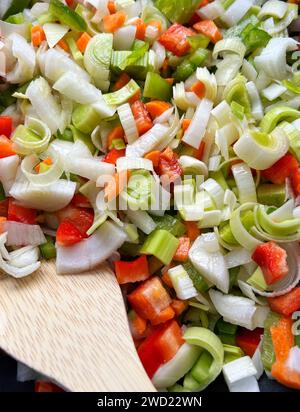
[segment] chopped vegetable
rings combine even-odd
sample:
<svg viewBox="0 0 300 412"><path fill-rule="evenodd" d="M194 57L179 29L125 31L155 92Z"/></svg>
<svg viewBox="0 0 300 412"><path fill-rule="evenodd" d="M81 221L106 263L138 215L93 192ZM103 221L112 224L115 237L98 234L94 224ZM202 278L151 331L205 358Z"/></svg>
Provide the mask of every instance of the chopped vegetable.
<svg viewBox="0 0 300 412"><path fill-rule="evenodd" d="M272 311L276 312L284 316L289 316L293 313L300 309L300 287L296 287L286 294L281 296L273 297L268 298L268 302Z"/></svg>
<svg viewBox="0 0 300 412"><path fill-rule="evenodd" d="M218 28L212 20L204 20L202 21L197 23L193 26L196 31L206 36L215 44L220 40L222 39L222 35L219 29Z"/></svg>
<svg viewBox="0 0 300 412"><path fill-rule="evenodd" d="M131 262L121 261L116 261L114 262L117 279L119 284L134 283L134 282L143 281L147 279L150 275L146 256L142 256Z"/></svg>
<svg viewBox="0 0 300 412"><path fill-rule="evenodd" d="M190 49L190 44L188 40L188 37L194 34L193 30L187 28L175 22L167 31L160 36L159 41L165 48L177 56L182 56L186 54Z"/></svg>
<svg viewBox="0 0 300 412"><path fill-rule="evenodd" d="M0 135L3 135L7 137L8 139L11 135L13 126L13 121L11 117L7 116L0 116Z"/></svg>
<svg viewBox="0 0 300 412"><path fill-rule="evenodd" d="M242 349L245 354L251 357L253 357L254 354L259 344L260 344L261 338L263 334L263 329L259 328L256 329L252 331L250 331L244 328L240 328L237 334L236 338L236 342L238 346Z"/></svg>
<svg viewBox="0 0 300 412"><path fill-rule="evenodd" d="M153 125L146 105L140 101L136 101L131 105L131 109L135 120L139 135L141 136L151 129Z"/></svg>
<svg viewBox="0 0 300 412"><path fill-rule="evenodd" d="M270 181L275 184L284 184L287 177L291 177L294 172L298 169L299 165L297 160L291 154L287 154L277 161L274 165L269 168L262 171L262 176L266 179Z"/></svg>

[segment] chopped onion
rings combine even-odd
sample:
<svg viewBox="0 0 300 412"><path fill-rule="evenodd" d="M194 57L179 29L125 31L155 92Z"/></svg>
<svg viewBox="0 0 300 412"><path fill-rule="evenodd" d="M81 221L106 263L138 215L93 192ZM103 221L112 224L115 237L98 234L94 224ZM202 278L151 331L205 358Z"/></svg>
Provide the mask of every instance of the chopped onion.
<svg viewBox="0 0 300 412"><path fill-rule="evenodd" d="M101 263L111 256L113 252L120 248L126 239L126 233L113 223L107 221L101 225L99 229L91 236L72 246L65 247L65 246L56 245L57 253L56 266L58 275L80 273L94 269Z"/></svg>
<svg viewBox="0 0 300 412"><path fill-rule="evenodd" d="M228 293L229 287L229 273L225 263L224 257L220 249L216 235L213 233L206 233L197 238L189 252L189 257L192 263L195 267L203 276L206 279L215 285L225 293Z"/></svg>
<svg viewBox="0 0 300 412"><path fill-rule="evenodd" d="M155 124L152 128L133 143L127 145L126 150L126 157L143 157L147 153L155 149L164 138L168 132L169 128L165 126L160 124Z"/></svg>
<svg viewBox="0 0 300 412"><path fill-rule="evenodd" d="M114 50L131 50L133 43L135 39L136 31L137 30L136 26L130 25L119 28L114 34L114 41L113 39Z"/></svg>
<svg viewBox="0 0 300 412"><path fill-rule="evenodd" d="M255 302L260 305L266 305L268 304L265 298L261 297L261 298L256 297L252 288L250 285L242 280L238 279L238 285L244 295ZM247 275L248 277L248 274Z"/></svg>
<svg viewBox="0 0 300 412"><path fill-rule="evenodd" d="M141 158L134 158L122 157L117 159L116 166L118 172L125 170L144 169L144 170L153 171L153 166L152 161L147 159Z"/></svg>
<svg viewBox="0 0 300 412"><path fill-rule="evenodd" d="M214 179L210 178L203 183L202 183L200 187L206 191L211 197L215 203L218 209L222 209L222 208L224 204L224 194L225 194L224 190Z"/></svg>
<svg viewBox="0 0 300 412"><path fill-rule="evenodd" d="M16 177L17 171L20 161L20 159L18 155L15 155L6 157L0 159L0 180L3 186L6 195L8 195L10 190L14 183Z"/></svg>
<svg viewBox="0 0 300 412"><path fill-rule="evenodd" d="M208 100L215 101L217 94L217 83L215 75L210 73L209 72L207 68L197 68L196 75L196 79L202 82L205 86L205 96Z"/></svg>
<svg viewBox="0 0 300 412"><path fill-rule="evenodd" d="M130 221L134 224L143 232L146 234L150 234L156 227L156 224L146 211L140 210L133 211L133 210L128 209L127 211L126 209L126 214Z"/></svg>
<svg viewBox="0 0 300 412"><path fill-rule="evenodd" d="M248 356L244 356L226 364L223 367L223 375L226 382L229 387L233 384L245 378L250 377L256 375L257 371L250 357Z"/></svg>
<svg viewBox="0 0 300 412"><path fill-rule="evenodd" d="M50 48L53 48L65 35L69 30L69 27L61 24L55 23L47 23L43 25L43 29L46 37L47 42Z"/></svg>
<svg viewBox="0 0 300 412"><path fill-rule="evenodd" d="M221 16L225 11L225 10L220 0L216 0L198 9L196 12L202 19L205 19L214 20Z"/></svg>
<svg viewBox="0 0 300 412"><path fill-rule="evenodd" d="M200 102L200 103L197 109L190 125L186 131L184 135L182 140L189 145L197 149L198 149L203 138L205 133L207 124L210 116L211 111L213 107L213 102L205 98Z"/></svg>
<svg viewBox="0 0 300 412"><path fill-rule="evenodd" d="M235 0L231 6L226 10L224 14L222 14L221 18L229 27L236 25L244 16L249 10L254 2L251 0Z"/></svg>
<svg viewBox="0 0 300 412"><path fill-rule="evenodd" d="M251 81L246 83L246 87L251 103L251 111L252 115L255 120L260 120L263 118L264 114L263 106L260 98L259 93L255 84L253 81Z"/></svg>
<svg viewBox="0 0 300 412"><path fill-rule="evenodd" d="M131 144L138 139L139 136L135 119L134 118L130 105L126 103L118 107L117 111L120 119L120 121L124 130L125 134L128 144Z"/></svg>
<svg viewBox="0 0 300 412"><path fill-rule="evenodd" d="M18 60L14 67L12 71L7 74L6 79L9 83L17 84L24 83L32 79L35 70L36 62L36 57L35 52L32 46L20 35L16 33L12 33L8 38L12 43L12 52L13 56Z"/></svg>
<svg viewBox="0 0 300 412"><path fill-rule="evenodd" d="M27 224L11 221L7 221L3 223L4 229L7 233L7 242L6 242L8 246L25 246L29 245L33 246L37 246L41 244L46 243L46 239L40 227L41 226Z"/></svg>
<svg viewBox="0 0 300 412"><path fill-rule="evenodd" d="M160 123L162 124L167 122L173 114L174 108L173 106L162 113L161 115L154 119L153 123L155 124Z"/></svg>
<svg viewBox="0 0 300 412"><path fill-rule="evenodd" d="M252 358L252 361L257 371L256 375L255 376L258 381L262 375L264 372L264 367L261 358L262 342L262 338L260 342L260 343L256 349L254 354ZM261 339L263 336L262 334Z"/></svg>
<svg viewBox="0 0 300 412"><path fill-rule="evenodd" d="M239 393L248 392L260 392L257 380L255 376L251 376L240 380L229 386L230 393L231 392L235 392Z"/></svg>
<svg viewBox="0 0 300 412"><path fill-rule="evenodd" d="M25 246L25 247L18 249L14 251L9 254L9 263L14 266L18 268L22 268L29 265L36 263L39 259L39 251L38 247L30 246Z"/></svg>
<svg viewBox="0 0 300 412"><path fill-rule="evenodd" d="M258 245L262 243L261 241L251 235L244 227L241 221L241 215L240 217L241 211L252 210L255 204L251 203L246 203L241 206L233 212L230 221L230 227L232 231L233 235L240 245L247 249L251 251L255 249Z"/></svg>
<svg viewBox="0 0 300 412"><path fill-rule="evenodd" d="M185 175L191 174L208 176L208 171L207 167L205 163L193 157L184 155L179 158L179 162L181 167L184 172Z"/></svg>
<svg viewBox="0 0 300 412"><path fill-rule="evenodd" d="M160 70L163 65L164 62L166 57L166 50L164 46L160 43L157 41L153 44L152 48L156 55L156 58L157 70Z"/></svg>
<svg viewBox="0 0 300 412"><path fill-rule="evenodd" d="M238 163L240 164L233 165L231 169L239 192L239 201L241 204L249 202L256 202L257 200L256 192L256 188L251 170L247 164L243 163Z"/></svg>
<svg viewBox="0 0 300 412"><path fill-rule="evenodd" d="M243 265L248 263L252 261L252 254L247 250L243 248L237 248L225 255L225 263L228 269Z"/></svg>
<svg viewBox="0 0 300 412"><path fill-rule="evenodd" d="M240 59L243 59L246 51L246 47L240 39L236 37L232 37L234 38L229 38L223 39L219 41L215 44L212 56L215 60L217 58L219 53L221 54L228 53L235 53L239 55Z"/></svg>

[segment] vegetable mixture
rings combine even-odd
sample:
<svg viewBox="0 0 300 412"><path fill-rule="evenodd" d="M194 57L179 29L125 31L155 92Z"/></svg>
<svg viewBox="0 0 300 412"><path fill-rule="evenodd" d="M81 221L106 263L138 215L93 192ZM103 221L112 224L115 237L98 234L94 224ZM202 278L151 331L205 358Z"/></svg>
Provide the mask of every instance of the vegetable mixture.
<svg viewBox="0 0 300 412"><path fill-rule="evenodd" d="M260 0L119 0L51 1L7 0L0 3L0 270L10 276L20 278L37 272L43 259L55 259L58 276L88 271L108 259L126 298L129 324L141 362L156 388L173 392L202 391L222 373L230 391L259 391L258 380L265 371L270 377L291 388L300 389L300 176L300 69L298 1ZM36 390L57 391L57 387L39 382Z"/></svg>

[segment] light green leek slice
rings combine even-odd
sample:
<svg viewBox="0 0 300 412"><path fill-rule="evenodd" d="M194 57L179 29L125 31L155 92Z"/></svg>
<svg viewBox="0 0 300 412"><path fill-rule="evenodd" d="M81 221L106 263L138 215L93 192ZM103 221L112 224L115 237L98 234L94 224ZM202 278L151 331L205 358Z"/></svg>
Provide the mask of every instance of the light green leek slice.
<svg viewBox="0 0 300 412"><path fill-rule="evenodd" d="M265 207L261 205L256 207L255 214L256 218L261 226L265 231L271 235L280 236L287 236L292 235L296 233L300 230L300 219L292 219L286 220L282 222L274 222L267 213Z"/></svg>
<svg viewBox="0 0 300 412"><path fill-rule="evenodd" d="M104 81L108 81L110 73L110 66L112 54L113 44L113 35L110 33L102 33L98 34L91 39L88 44L84 54L84 65L87 71L95 81L95 85L100 89Z"/></svg>
<svg viewBox="0 0 300 412"><path fill-rule="evenodd" d="M70 8L58 0L50 0L49 13L52 15L63 24L69 26L72 30L80 32L85 32L87 28L87 25L84 19L80 15Z"/></svg>
<svg viewBox="0 0 300 412"><path fill-rule="evenodd" d="M243 107L246 115L249 116L251 115L251 105L246 86L246 80L243 75L238 75L235 79L230 82L229 83L225 88L223 95L223 97L230 105L232 101L234 101Z"/></svg>
<svg viewBox="0 0 300 412"><path fill-rule="evenodd" d="M78 105L73 112L72 117L72 122L75 127L81 132L87 134L91 134L95 128L99 125L101 120L101 116L99 114L91 105Z"/></svg>
<svg viewBox="0 0 300 412"><path fill-rule="evenodd" d="M278 126L278 127L282 129L288 138L290 146L290 150L297 159L299 162L300 160L300 131L292 124L285 121Z"/></svg>
<svg viewBox="0 0 300 412"><path fill-rule="evenodd" d="M44 152L47 148L49 144L51 137L51 132L47 125L41 121L32 117L28 117L25 122L25 126L20 124L15 130L12 137L12 141L14 142L14 147L17 153L24 155L35 153L40 153Z"/></svg>
<svg viewBox="0 0 300 412"><path fill-rule="evenodd" d="M108 105L113 105L111 106L120 105L126 102L140 90L140 88L138 84L132 79L127 84L127 85L115 92L103 95L104 99Z"/></svg>
<svg viewBox="0 0 300 412"><path fill-rule="evenodd" d="M247 281L248 284L259 290L264 291L267 289L268 285L267 285L262 271L260 267L258 267Z"/></svg>
<svg viewBox="0 0 300 412"><path fill-rule="evenodd" d="M294 109L287 106L281 105L283 106L278 106L272 109L265 115L260 124L260 125L262 132L266 133L270 133L276 126L279 122L284 120L291 121L299 118L300 116L300 111Z"/></svg>
<svg viewBox="0 0 300 412"><path fill-rule="evenodd" d="M257 192L257 194L258 202L264 205L274 206L278 207L282 206L285 201L286 197L286 185L284 184L280 185L270 184L262 184L258 187Z"/></svg>

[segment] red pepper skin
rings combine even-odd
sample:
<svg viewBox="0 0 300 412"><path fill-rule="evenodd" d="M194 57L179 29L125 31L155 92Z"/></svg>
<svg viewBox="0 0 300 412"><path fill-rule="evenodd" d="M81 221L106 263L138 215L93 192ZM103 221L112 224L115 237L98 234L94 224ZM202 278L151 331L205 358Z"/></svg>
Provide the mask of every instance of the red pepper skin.
<svg viewBox="0 0 300 412"><path fill-rule="evenodd" d="M145 104L142 102L138 100L131 105L132 112L135 120L139 135L140 136L144 134L153 127L153 123L150 115Z"/></svg>
<svg viewBox="0 0 300 412"><path fill-rule="evenodd" d="M190 247L190 239L187 237L182 237L178 239L180 242L173 259L174 260L178 262L186 262L188 259L188 254Z"/></svg>
<svg viewBox="0 0 300 412"><path fill-rule="evenodd" d="M50 382L42 381L36 381L35 384L34 391L37 392L65 392L63 389L56 385Z"/></svg>
<svg viewBox="0 0 300 412"><path fill-rule="evenodd" d="M66 220L61 223L60 224L57 230L56 236L56 240L59 245L64 246L70 246L75 244L79 242L84 239L84 237L80 231L78 229L71 221L67 220Z"/></svg>
<svg viewBox="0 0 300 412"><path fill-rule="evenodd" d="M287 255L286 251L279 246L274 242L268 242L257 246L252 256L252 258L261 268L263 272L267 285L271 285L277 282L282 279L287 275L289 270L286 259Z"/></svg>
<svg viewBox="0 0 300 412"><path fill-rule="evenodd" d="M262 171L262 176L266 179L275 184L282 184L285 182L286 178L291 177L293 173L297 170L299 166L298 162L295 157L288 153L280 159L273 165L269 168Z"/></svg>
<svg viewBox="0 0 300 412"><path fill-rule="evenodd" d="M188 53L190 49L190 45L188 40L188 36L192 36L196 33L193 30L185 27L175 22L168 30L159 37L159 42L168 50L177 56L182 56Z"/></svg>
<svg viewBox="0 0 300 412"><path fill-rule="evenodd" d="M112 149L112 150L108 152L106 156L104 157L103 162L109 163L115 165L118 159L118 158L126 156L125 155L125 149L118 150L116 149Z"/></svg>
<svg viewBox="0 0 300 412"><path fill-rule="evenodd" d="M290 316L296 311L300 309L300 287L298 286L291 290L291 291L284 295L271 298L268 298L268 302L271 309L273 311L285 316Z"/></svg>
<svg viewBox="0 0 300 412"><path fill-rule="evenodd" d="M10 221L14 221L23 223L28 224L35 224L36 222L37 213L35 209L32 209L24 207L18 204L14 199L10 198L8 202L8 206L7 219Z"/></svg>
<svg viewBox="0 0 300 412"><path fill-rule="evenodd" d="M7 137L8 138L10 138L12 132L13 124L12 118L8 116L0 116L0 135L3 135Z"/></svg>
<svg viewBox="0 0 300 412"><path fill-rule="evenodd" d="M161 325L154 327L152 331L149 335L138 348L138 354L145 369L149 377L152 378L159 367L173 358L181 346L184 342L181 329L179 325L174 319Z"/></svg>
<svg viewBox="0 0 300 412"><path fill-rule="evenodd" d="M129 261L123 261L119 260L114 262L115 266L115 271L118 282L120 284L132 283L146 280L150 276L147 258L145 255L143 255L133 261L127 262Z"/></svg>
<svg viewBox="0 0 300 412"><path fill-rule="evenodd" d="M94 219L94 213L92 209L86 208L76 207L71 204L70 205L59 211L56 214L60 223L60 224L65 221L68 221L74 225L81 234L83 238L88 237L86 233L93 223Z"/></svg>
<svg viewBox="0 0 300 412"><path fill-rule="evenodd" d="M174 183L178 177L179 178L182 174L182 170L180 165L176 154L168 147L161 154L159 158L159 163L157 169L157 171L160 176L164 176L164 179L168 180L169 183Z"/></svg>
<svg viewBox="0 0 300 412"><path fill-rule="evenodd" d="M89 199L82 194L80 193L76 193L73 198L71 202L72 205L76 207L87 208L91 207L91 205Z"/></svg>
<svg viewBox="0 0 300 412"><path fill-rule="evenodd" d="M8 211L9 199L5 199L1 201L0 202L0 217L7 217L8 213Z"/></svg>
<svg viewBox="0 0 300 412"><path fill-rule="evenodd" d="M299 169L295 170L291 177L291 183L295 196L299 196L300 194L300 169L298 168Z"/></svg>
<svg viewBox="0 0 300 412"><path fill-rule="evenodd" d="M245 354L251 357L253 356L259 344L264 331L262 328L257 328L252 331L249 330L244 328L239 328L238 335L237 333L236 340L236 344L243 350Z"/></svg>

